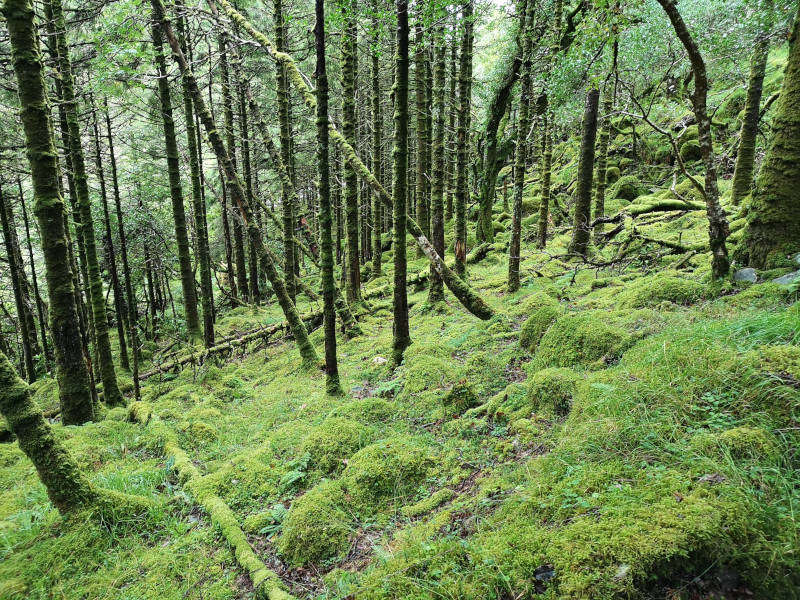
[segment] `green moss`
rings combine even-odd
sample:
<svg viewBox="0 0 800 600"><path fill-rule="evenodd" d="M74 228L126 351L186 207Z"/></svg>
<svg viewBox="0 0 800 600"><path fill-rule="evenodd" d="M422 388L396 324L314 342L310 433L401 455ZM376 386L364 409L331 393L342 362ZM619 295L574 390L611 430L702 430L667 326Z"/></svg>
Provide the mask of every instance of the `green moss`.
<svg viewBox="0 0 800 600"><path fill-rule="evenodd" d="M105 420L119 421L123 421L128 420L129 410L123 407L116 407L107 411L105 415Z"/></svg>
<svg viewBox="0 0 800 600"><path fill-rule="evenodd" d="M609 324L606 313L599 311L586 311L580 313L564 315L558 318L542 337L532 363L532 368L587 366L597 366L616 361L631 342L631 336L619 327Z"/></svg>
<svg viewBox="0 0 800 600"><path fill-rule="evenodd" d="M329 413L329 417L345 417L352 420L367 424L387 421L397 414L397 408L394 403L380 398L364 398L341 403Z"/></svg>
<svg viewBox="0 0 800 600"><path fill-rule="evenodd" d="M130 404L127 411L127 420L131 422L138 423L145 425L148 423L152 415L152 407L149 403L142 401L137 401Z"/></svg>
<svg viewBox="0 0 800 600"><path fill-rule="evenodd" d="M640 308L657 306L663 302L669 302L680 305L690 305L703 298L707 292L703 285L694 281L666 274L661 273L651 277L642 278L628 284L617 296L617 307L622 308Z"/></svg>
<svg viewBox="0 0 800 600"><path fill-rule="evenodd" d="M544 334L553 322L562 312L557 300L548 295L537 291L525 300L525 309L529 315L522 327L520 333L520 346L528 351L533 352Z"/></svg>
<svg viewBox="0 0 800 600"><path fill-rule="evenodd" d="M759 347L755 352L757 361L760 369L781 376L787 376L800 383L800 346L785 344L787 345L771 345Z"/></svg>
<svg viewBox="0 0 800 600"><path fill-rule="evenodd" d="M4 581L0 582L0 598L11 600L23 600L29 598L28 591L29 590L28 586L22 578L11 578Z"/></svg>
<svg viewBox="0 0 800 600"><path fill-rule="evenodd" d="M276 542L276 550L290 564L298 567L331 559L347 550L351 528L350 520L343 509L346 503L345 496L338 482L327 481L320 484L293 502L283 522L282 531Z"/></svg>
<svg viewBox="0 0 800 600"><path fill-rule="evenodd" d="M375 502L387 499L404 497L412 493L427 476L433 465L433 456L429 449L410 436L398 436L375 443L364 448L351 457L342 476L343 485L356 503L364 507L369 506Z"/></svg>
<svg viewBox="0 0 800 600"><path fill-rule="evenodd" d="M527 399L533 410L545 408L557 415L566 415L570 410L574 393L580 378L576 372L567 368L547 368L537 372L531 377L527 393Z"/></svg>
<svg viewBox="0 0 800 600"><path fill-rule="evenodd" d="M632 201L638 197L648 193L648 188L635 176L627 175L618 179L609 189L609 195L612 199L617 198Z"/></svg>
<svg viewBox="0 0 800 600"><path fill-rule="evenodd" d="M684 162L694 162L700 160L702 157L702 152L698 141L692 140L688 140L681 144L679 149L680 155Z"/></svg>
<svg viewBox="0 0 800 600"><path fill-rule="evenodd" d="M433 510L442 504L450 500L455 496L455 492L448 488L444 488L435 492L428 497L414 504L402 507L400 512L405 516L411 518L423 515Z"/></svg>
<svg viewBox="0 0 800 600"><path fill-rule="evenodd" d="M308 453L313 464L322 472L326 474L335 474L344 468L345 460L364 446L371 439L372 431L356 421L339 417L328 417L322 424L312 429L303 441L302 451Z"/></svg>
<svg viewBox="0 0 800 600"><path fill-rule="evenodd" d="M692 446L698 451L702 453L720 457L726 454L736 460L759 460L769 462L775 458L777 451L777 447L773 438L765 429L742 426L733 428L720 432L707 432L696 434L692 440Z"/></svg>
<svg viewBox="0 0 800 600"><path fill-rule="evenodd" d="M720 120L728 122L736 118L745 107L746 99L746 90L742 87L736 87L731 94L727 96L720 105L715 116Z"/></svg>
<svg viewBox="0 0 800 600"><path fill-rule="evenodd" d="M189 424L188 432L193 442L197 444L203 444L211 442L217 439L219 433L217 429L211 425L202 421L196 421Z"/></svg>
<svg viewBox="0 0 800 600"><path fill-rule="evenodd" d="M463 380L452 386L442 397L442 403L448 415L460 415L469 409L477 405L479 401L476 393L474 387Z"/></svg>

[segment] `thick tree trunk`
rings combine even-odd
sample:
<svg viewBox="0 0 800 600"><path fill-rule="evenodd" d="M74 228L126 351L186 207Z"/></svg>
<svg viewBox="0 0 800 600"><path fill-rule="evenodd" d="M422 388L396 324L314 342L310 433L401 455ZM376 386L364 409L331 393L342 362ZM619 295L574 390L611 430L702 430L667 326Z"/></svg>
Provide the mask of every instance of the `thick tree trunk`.
<svg viewBox="0 0 800 600"><path fill-rule="evenodd" d="M766 32L762 32L757 38L751 61L750 72L744 115L731 189L731 202L734 206L738 206L743 198L752 191L756 141L760 111L760 107L767 60L769 52L769 39Z"/></svg>
<svg viewBox="0 0 800 600"><path fill-rule="evenodd" d="M800 203L797 198L800 187L800 6L792 30L788 62L772 128L774 133L757 181L752 201L748 207L747 225L737 253L741 259L756 267L765 268L784 262L789 254L800 250Z"/></svg>
<svg viewBox="0 0 800 600"><path fill-rule="evenodd" d="M81 217L83 240L85 246L90 299L94 325L97 360L103 386L104 402L110 406L125 405L124 400L118 386L109 337L105 298L100 273L83 150L81 143L72 69L66 38L65 22L62 10L61 0L51 0L51 9L53 13L62 89L69 135L70 153L78 205Z"/></svg>
<svg viewBox="0 0 800 600"><path fill-rule="evenodd" d="M47 109L47 102L38 47L39 41L35 26L33 9L29 0L5 0L3 11L10 36L13 65L17 80L28 158L31 167L35 204L34 212L39 222L50 306L50 318L56 357L56 368L63 424L81 424L91 419L94 412L87 368L81 346L81 340L64 217L64 203L59 190L57 156ZM10 390L11 380L0 389Z"/></svg>
<svg viewBox="0 0 800 600"><path fill-rule="evenodd" d="M163 30L172 50L173 56L179 66L182 75L186 80L196 108L207 134L209 142L227 178L229 188L249 231L253 232L253 239L257 240L257 251L276 296L289 325L290 330L297 343L305 367L310 368L318 365L318 357L294 304L287 292L285 284L276 267L276 258L268 247L264 245L241 182L238 177L230 155L209 112L206 107L196 81L187 63L169 22L164 15L162 0L152 0L154 16L163 26Z"/></svg>
<svg viewBox="0 0 800 600"><path fill-rule="evenodd" d="M462 277L466 274L466 210L469 198L468 183L467 179L468 171L469 134L471 118L472 58L473 42L473 0L467 0L463 5L462 24L463 31L461 45L459 76L459 102L458 127L456 135L457 154L456 167L455 214L455 272Z"/></svg>
<svg viewBox="0 0 800 600"><path fill-rule="evenodd" d="M576 196L572 240L569 248L570 252L586 255L590 239L591 225L592 178L594 169L595 148L596 142L600 90L593 86L588 93L585 107L577 176Z"/></svg>
<svg viewBox="0 0 800 600"><path fill-rule="evenodd" d="M406 205L408 156L408 91L409 47L408 0L396 0L397 19L394 94L393 185L393 201L394 231L393 236L394 248L393 335L392 364L399 365L402 361L404 352L411 342L409 324L407 291L406 230L407 219Z"/></svg>
<svg viewBox="0 0 800 600"><path fill-rule="evenodd" d="M325 52L326 51L324 0L316 0L315 5L316 22L314 30L316 46L316 84L317 112L316 118L318 186L320 217L322 283L325 351L326 392L331 395L342 395L338 371L336 342L335 301L335 283L333 269L332 224L332 215L330 197L329 146L328 133L328 83Z"/></svg>
<svg viewBox="0 0 800 600"><path fill-rule="evenodd" d="M693 106L698 128L700 149L706 171L705 178L705 196L709 226L709 244L712 254L712 277L717 280L727 275L730 266L726 244L729 233L729 226L725 213L720 204L716 165L711 130L711 121L707 109L707 95L709 90L705 62L676 5L676 0L658 0L671 22L677 36L685 48L691 64L695 87L692 97Z"/></svg>
<svg viewBox="0 0 800 600"><path fill-rule="evenodd" d="M531 58L533 45L532 32L532 23L535 3L531 0L521 0L518 5L520 16L520 34L522 38L522 72L520 85L521 91L519 107L519 115L514 166L514 199L509 252L508 288L509 292L515 292L520 288L521 235L522 203L528 148L527 132L530 127L530 100L532 88ZM492 200L494 193L494 180L491 187Z"/></svg>
<svg viewBox="0 0 800 600"><path fill-rule="evenodd" d="M603 123L598 144L598 151L596 177L596 185L594 195L594 211L593 216L594 220L601 219L605 213L605 194L607 186L607 159L610 142L611 116L616 88L616 81L613 72L606 81L603 99ZM595 243L601 238L605 227L602 223L598 223L594 228Z"/></svg>

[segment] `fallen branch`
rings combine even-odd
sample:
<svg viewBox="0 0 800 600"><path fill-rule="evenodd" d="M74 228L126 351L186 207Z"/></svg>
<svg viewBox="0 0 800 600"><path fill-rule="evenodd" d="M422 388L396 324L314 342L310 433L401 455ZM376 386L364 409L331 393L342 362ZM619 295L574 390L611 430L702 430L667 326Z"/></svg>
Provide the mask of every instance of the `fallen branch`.
<svg viewBox="0 0 800 600"><path fill-rule="evenodd" d="M646 203L632 204L614 215L602 217L594 220L591 224L592 227L598 224L605 223L619 223L627 216L633 217L658 212L683 211L705 210L705 204L698 202L674 199L666 199Z"/></svg>

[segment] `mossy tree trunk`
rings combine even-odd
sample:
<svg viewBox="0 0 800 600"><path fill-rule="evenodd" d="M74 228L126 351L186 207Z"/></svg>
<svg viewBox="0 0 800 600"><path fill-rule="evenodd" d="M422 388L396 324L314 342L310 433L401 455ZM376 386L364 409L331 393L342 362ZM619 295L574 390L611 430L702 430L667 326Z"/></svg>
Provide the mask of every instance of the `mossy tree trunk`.
<svg viewBox="0 0 800 600"><path fill-rule="evenodd" d="M598 151L596 173L596 182L594 194L594 205L593 220L596 221L605 216L605 195L607 186L608 154L610 144L611 122L611 116L613 109L616 90L616 59L617 45L615 41L614 48L614 63L611 73L605 83L602 108L603 122L598 144ZM604 223L597 223L594 227L595 244L600 240L604 230Z"/></svg>
<svg viewBox="0 0 800 600"><path fill-rule="evenodd" d="M522 56L518 129L514 165L514 199L509 252L508 288L509 292L517 291L520 286L520 276L519 271L521 248L521 234L522 204L528 149L527 131L530 127L530 115L532 84L532 59L533 37L532 33L534 8L535 3L531 0L520 0L518 7L520 18L520 30L522 38ZM494 182L492 182L492 198L494 194Z"/></svg>
<svg viewBox="0 0 800 600"><path fill-rule="evenodd" d="M458 44L456 43L455 26L451 34L450 44L451 48L450 53L448 116L448 125L446 141L446 191L445 220L450 221L453 217L454 207L453 200L455 192L456 148L455 140L456 136L456 117L458 110L458 104L456 92L457 86Z"/></svg>
<svg viewBox="0 0 800 600"><path fill-rule="evenodd" d="M203 317L203 341L206 348L213 346L215 337L214 330L213 288L211 274L211 263L205 205L203 201L198 135L191 95L183 79L182 86L190 170L190 176L192 187L192 204L194 216L197 253L196 260L200 274L200 294ZM182 16L179 16L176 22L181 46L184 51L190 41ZM177 7L182 7L182 3L176 3Z"/></svg>
<svg viewBox="0 0 800 600"><path fill-rule="evenodd" d="M397 19L394 94L393 182L392 186L393 194L394 242L393 338L392 359L393 365L399 365L402 361L404 351L411 342L409 326L408 303L407 295L406 226L407 218L406 209L408 154L408 91L409 47L408 0L396 0Z"/></svg>
<svg viewBox="0 0 800 600"><path fill-rule="evenodd" d="M578 164L575 206L573 226L573 236L569 248L570 252L586 256L588 249L591 231L591 216L592 182L593 177L600 91L597 87L593 87L588 91L584 112L579 160Z"/></svg>
<svg viewBox="0 0 800 600"><path fill-rule="evenodd" d="M371 97L372 119L372 171L378 180L382 180L383 169L382 164L382 131L383 119L381 99L380 70L380 31L378 19L379 11L378 0L373 0L372 9L374 14L372 24L374 30L372 40L372 93ZM382 205L378 194L373 194L374 203L372 210L373 219L372 234L372 278L379 278L382 273Z"/></svg>
<svg viewBox="0 0 800 600"><path fill-rule="evenodd" d="M440 24L434 31L435 56L434 61L434 82L432 87L433 101L432 111L434 115L432 149L431 221L432 242L437 252L441 257L445 257L444 218L445 150L444 146L445 136L445 92L446 50L444 40L444 27ZM433 304L444 300L443 282L441 277L433 266L431 266L430 284L428 302Z"/></svg>
<svg viewBox="0 0 800 600"><path fill-rule="evenodd" d="M756 267L765 268L785 262L787 254L800 250L800 203L797 198L800 187L800 6L792 30L787 66L772 128L774 133L756 183L752 201L748 207L747 225L737 253L743 260Z"/></svg>
<svg viewBox="0 0 800 600"><path fill-rule="evenodd" d="M340 395L342 392L339 380L336 341L335 300L335 283L333 270L332 215L330 196L330 177L328 127L328 81L326 65L325 19L324 0L315 0L316 20L314 30L316 49L316 88L317 110L316 118L317 148L318 190L319 195L321 258L325 352L326 392L331 395Z"/></svg>
<svg viewBox="0 0 800 600"><path fill-rule="evenodd" d="M670 21L689 58L694 76L694 91L692 95L692 103L698 127L700 148L706 172L705 177L704 193L706 202L706 211L709 224L709 244L712 254L712 277L717 280L727 275L730 266L726 243L729 232L729 227L725 213L720 204L717 177L717 170L711 130L711 122L707 108L707 96L709 89L705 62L676 5L676 0L658 0Z"/></svg>
<svg viewBox="0 0 800 600"><path fill-rule="evenodd" d="M351 146L357 147L356 130L356 97L357 65L357 24L354 5L349 5L345 10L345 21L342 36L342 115L343 119L342 134ZM356 170L347 162L344 171L344 203L346 226L346 294L348 302L353 303L360 301L361 297L359 233L358 180Z"/></svg>
<svg viewBox="0 0 800 600"><path fill-rule="evenodd" d="M94 325L97 361L103 386L104 401L111 407L125 404L118 385L108 331L105 298L102 285L88 185L83 149L81 143L72 67L66 39L66 27L62 9L61 0L51 0L50 4L54 21L60 75L69 136L69 149L77 197L77 202L81 217L81 228L86 255L89 295Z"/></svg>
<svg viewBox="0 0 800 600"><path fill-rule="evenodd" d="M760 112L760 107L769 48L769 42L768 31L764 30L757 37L750 65L750 72L743 120L731 188L731 202L734 206L738 206L743 198L752 191L756 142Z"/></svg>
<svg viewBox="0 0 800 600"><path fill-rule="evenodd" d="M283 279L276 268L277 259L268 247L264 245L241 181L237 174L230 154L205 103L195 78L172 30L171 24L165 16L161 0L151 0L155 19L163 26L163 31L172 50L173 57L176 61L191 93L195 108L206 131L208 140L227 179L227 184L232 193L232 198L237 205L245 223L257 244L256 251L262 262L266 275L269 280L288 323L289 329L297 344L305 367L310 368L317 366L319 361L315 349L309 340L307 331L292 300L289 296Z"/></svg>
<svg viewBox="0 0 800 600"><path fill-rule="evenodd" d="M22 350L22 363L27 381L33 383L36 379L36 372L33 347L31 340L30 322L28 316L30 312L29 300L25 298L22 287L23 267L19 260L19 249L15 246L17 237L12 233L14 226L12 219L13 215L10 205L10 200L5 198L2 187L0 185L0 220L2 224L3 236L7 253L8 265L17 314Z"/></svg>
<svg viewBox="0 0 800 600"><path fill-rule="evenodd" d="M472 0L467 0L464 4L462 10L462 34L459 73L459 101L458 126L456 136L456 179L455 202L455 270L462 278L466 272L466 211L469 198L468 181L469 135L471 119L472 61L473 41L473 12L474 8Z"/></svg>
<svg viewBox="0 0 800 600"><path fill-rule="evenodd" d="M66 424L81 424L92 419L94 412L87 367L81 345L81 339L65 223L65 211L63 199L60 193L57 159L42 73L38 34L34 22L34 13L30 0L4 0L3 11L10 37L13 67L16 75L27 153L31 169L34 194L34 212L39 222L50 306L50 323L53 336L62 420ZM12 378L0 390L8 390L13 382Z"/></svg>
<svg viewBox="0 0 800 600"><path fill-rule="evenodd" d="M427 92L426 88L427 78L426 67L427 59L425 46L426 42L423 32L422 21L423 13L417 15L414 42L415 49L414 56L414 78L416 113L416 151L415 174L415 189L416 219L420 225L426 237L430 238L429 216L429 203L427 183L429 172L429 167L427 159L427 152L429 144ZM418 256L422 256L421 249L418 249Z"/></svg>
<svg viewBox="0 0 800 600"><path fill-rule="evenodd" d="M108 198L100 139L96 107L92 104L92 120L95 148L95 163L100 186L100 196L103 209L107 268L110 275L114 297L115 314L118 336L120 366L126 371L130 369L125 330L126 310L118 273L116 259L116 254L113 242L108 204Z"/></svg>

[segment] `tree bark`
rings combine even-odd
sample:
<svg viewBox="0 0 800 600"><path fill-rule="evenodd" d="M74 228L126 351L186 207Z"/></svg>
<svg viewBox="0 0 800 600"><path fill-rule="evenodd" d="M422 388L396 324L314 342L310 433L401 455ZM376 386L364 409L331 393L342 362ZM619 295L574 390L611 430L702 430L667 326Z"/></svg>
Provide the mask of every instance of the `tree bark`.
<svg viewBox="0 0 800 600"><path fill-rule="evenodd" d="M588 93L584 113L580 152L577 175L576 196L573 229L573 237L569 247L569 251L585 256L587 252L591 233L591 224L592 176L593 176L600 90L593 86Z"/></svg>
<svg viewBox="0 0 800 600"><path fill-rule="evenodd" d="M419 14L415 28L414 78L416 109L416 152L415 175L415 190L416 218L426 236L430 239L429 214L429 203L427 182L429 174L429 167L427 159L427 153L429 146L429 136L427 115L428 111L426 86L427 80L426 66L425 37L423 33L421 20L423 15ZM418 256L422 256L421 249L418 249Z"/></svg>
<svg viewBox="0 0 800 600"><path fill-rule="evenodd" d="M606 81L603 99L603 123L600 135L596 175L596 184L594 196L594 211L593 216L595 220L603 218L605 212L605 194L607 186L607 161L610 142L611 124L611 115L613 108L616 89L616 79L614 75L616 68L616 58L612 73ZM594 228L595 243L600 239L604 231L603 223L599 223Z"/></svg>
<svg viewBox="0 0 800 600"><path fill-rule="evenodd" d="M38 48L39 42L30 0L5 0L3 11L10 36L13 65L17 80L28 158L31 169L34 192L34 212L39 222L50 306L50 318L56 357L56 369L63 424L81 424L93 418L94 413L88 373L81 346L81 338L65 228L64 203L59 190L57 156L47 106L47 100L42 74L42 65ZM7 381L6 385L0 386L8 394L13 381Z"/></svg>
<svg viewBox="0 0 800 600"><path fill-rule="evenodd" d="M346 287L347 301L352 304L361 300L359 233L358 181L356 170L347 162L344 171L344 203L346 226L346 264L347 268ZM356 136L356 105L357 55L357 24L353 6L347 8L342 39L342 114L343 120L342 133L349 144L354 147L358 146Z"/></svg>
<svg viewBox="0 0 800 600"><path fill-rule="evenodd" d="M378 19L379 9L378 0L373 0L372 7L374 14L372 25L374 30L372 42L372 94L371 99L372 107L372 172L380 182L383 173L381 148L382 144L382 130L383 118L381 106L380 63L379 47L380 43L380 31ZM382 206L378 194L373 194L374 203L372 210L373 221L372 232L373 241L372 258L372 278L379 278L382 273Z"/></svg>
<svg viewBox="0 0 800 600"><path fill-rule="evenodd" d="M432 87L434 124L433 128L432 159L431 209L432 241L435 249L440 256L445 257L444 218L445 150L444 146L445 134L445 93L446 51L444 39L444 27L440 25L434 31L435 58L434 63L434 82ZM431 272L428 302L434 304L444 300L443 282L441 277L431 265Z"/></svg>
<svg viewBox="0 0 800 600"><path fill-rule="evenodd" d="M466 274L466 209L469 197L467 176L468 169L469 134L471 118L472 54L473 46L473 0L466 0L463 6L462 23L463 30L461 44L459 75L459 102L458 127L456 135L457 154L456 167L455 216L455 272L462 277Z"/></svg>

